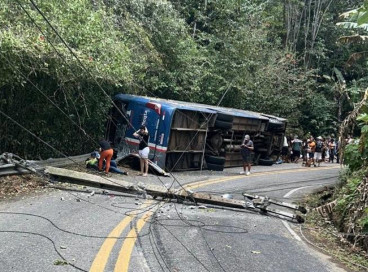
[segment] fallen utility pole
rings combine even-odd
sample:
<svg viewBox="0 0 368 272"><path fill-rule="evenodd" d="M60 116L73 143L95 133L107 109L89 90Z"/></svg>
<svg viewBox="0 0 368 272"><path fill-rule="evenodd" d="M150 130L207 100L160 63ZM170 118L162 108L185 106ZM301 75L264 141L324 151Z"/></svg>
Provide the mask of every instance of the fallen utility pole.
<svg viewBox="0 0 368 272"><path fill-rule="evenodd" d="M22 158L15 154L7 152L0 154L0 176L16 175L20 175L34 173L38 171L43 171L47 165L49 166L53 165L54 166L64 166L81 162L84 162L86 158L88 158L89 154L74 156L66 158L51 159L36 161L22 159Z"/></svg>
<svg viewBox="0 0 368 272"><path fill-rule="evenodd" d="M162 186L159 186L140 183L136 184L117 179L104 177L96 175L65 169L53 167L46 167L45 173L71 182L103 188L109 189L122 192L136 194L148 194L155 198L159 197L164 198L177 199L179 203L185 200L193 201L195 203L199 203L210 204L234 208L258 211L264 214L269 212L273 214L295 220L300 223L304 222L304 218L300 215L267 207L271 204L276 204L271 201L264 201L261 203L255 195L252 199L249 194L244 200L230 199L217 195L202 193L191 192L190 190L180 190L168 189ZM289 204L284 203L281 206L295 210L302 211Z"/></svg>
<svg viewBox="0 0 368 272"><path fill-rule="evenodd" d="M7 153L0 154L0 176L19 174L24 174L35 173L36 171L27 161L22 159L18 156L14 154L5 152Z"/></svg>

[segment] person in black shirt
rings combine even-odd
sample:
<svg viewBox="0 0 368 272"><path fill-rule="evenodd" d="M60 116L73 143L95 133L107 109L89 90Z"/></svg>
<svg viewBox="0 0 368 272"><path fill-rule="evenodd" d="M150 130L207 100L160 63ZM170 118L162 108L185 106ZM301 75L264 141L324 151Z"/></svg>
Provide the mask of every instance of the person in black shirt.
<svg viewBox="0 0 368 272"><path fill-rule="evenodd" d="M146 127L147 126L142 125L139 130L132 135L140 140L139 147L140 163L141 171L141 175L143 176L147 176L148 172L148 162L149 148L148 144L149 140L149 133Z"/></svg>
<svg viewBox="0 0 368 272"><path fill-rule="evenodd" d="M107 174L109 171L110 167L110 163L113 156L113 150L109 142L103 139L102 138L99 142L100 148L100 157L101 155L98 165L99 171L103 171L103 161L106 160L105 173Z"/></svg>

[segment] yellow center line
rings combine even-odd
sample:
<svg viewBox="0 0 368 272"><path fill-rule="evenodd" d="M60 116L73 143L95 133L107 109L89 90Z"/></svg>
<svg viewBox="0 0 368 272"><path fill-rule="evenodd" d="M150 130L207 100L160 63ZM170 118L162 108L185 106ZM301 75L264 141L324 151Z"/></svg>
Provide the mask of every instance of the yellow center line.
<svg viewBox="0 0 368 272"><path fill-rule="evenodd" d="M153 213L153 211L147 211L137 222L135 228L131 229L123 243L115 266L114 272L123 272L128 271L132 252L139 233ZM110 254L117 240L117 239L111 238L105 240L98 253L91 267L90 271L97 272L105 271L104 270ZM241 178L249 178L249 176L237 175L236 176L200 181L191 183L184 186L185 189L194 189L213 184L235 180ZM299 172L316 171L324 169L329 169L340 168L340 166L334 166L332 167L297 169L291 169L276 171L270 171L252 174L252 177L262 176L295 172ZM124 218L114 229L109 235L108 237L119 237L123 231L136 216L137 215L132 215L132 216ZM148 201L142 205L142 208L149 206L153 201Z"/></svg>
<svg viewBox="0 0 368 272"><path fill-rule="evenodd" d="M125 239L120 251L119 254L115 267L114 272L127 272L129 268L129 264L131 259L131 255L136 241L138 237L139 232L140 232L146 223L148 219L152 216L153 212L154 211L148 211L138 220L136 224L136 228L132 228L128 234L127 238Z"/></svg>
<svg viewBox="0 0 368 272"><path fill-rule="evenodd" d="M139 211L136 211L130 215L126 217L112 230L108 236L108 237L104 242L96 256L93 262L89 271L92 272L99 272L104 271L106 265L111 252L117 240L117 238L112 238L115 237L119 237L123 231L129 224L139 213ZM153 201L147 201L139 208L145 208L151 205Z"/></svg>
<svg viewBox="0 0 368 272"><path fill-rule="evenodd" d="M255 173L250 176L238 175L229 177L219 178L214 179L210 180L198 181L193 183L187 184L183 186L185 189L196 189L204 186L235 180L241 178L246 178L263 176L275 174L280 174L289 173L314 171L318 171L322 169L331 169L340 168L340 166L335 166L331 167L316 168L294 169L289 169L277 171L270 171L258 173Z"/></svg>

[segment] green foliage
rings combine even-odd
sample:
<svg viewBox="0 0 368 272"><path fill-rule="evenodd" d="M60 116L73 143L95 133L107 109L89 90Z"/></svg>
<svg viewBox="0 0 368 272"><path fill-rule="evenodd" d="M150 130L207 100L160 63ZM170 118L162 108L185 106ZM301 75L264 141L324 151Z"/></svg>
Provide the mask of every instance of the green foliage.
<svg viewBox="0 0 368 272"><path fill-rule="evenodd" d="M344 156L344 161L349 167L352 171L355 171L362 168L364 160L361 159L361 154L359 151L359 145L357 144L350 144L346 146Z"/></svg>
<svg viewBox="0 0 368 272"><path fill-rule="evenodd" d="M347 180L346 184L339 190L337 192L335 196L337 199L337 205L335 209L336 213L340 215L341 216L341 220L344 220L345 213L351 203L355 200L358 195L357 188L360 184L366 173L365 172L365 171L360 170L362 171L357 171L353 172Z"/></svg>
<svg viewBox="0 0 368 272"><path fill-rule="evenodd" d="M211 104L217 104L226 91L222 105L272 114L287 118L290 130L315 134L336 133L340 116L336 113L341 110L341 115L350 110L353 103L341 93L341 77L346 80L346 88L351 98L359 100L361 94L359 90L368 83L365 63L355 61L347 71L344 67L347 58L355 48L344 45L338 46L335 41L345 30L336 27L334 23L336 16L357 1L351 0L345 3L337 3L322 13L318 35L310 43L311 29L307 27L306 17L297 17L306 13L304 1L221 0L215 1L173 0L169 1L137 0L118 1L114 0L90 1L86 0L66 1L36 1L39 7L78 57L80 62L73 57L59 38L28 0L20 0L24 8L41 29L42 34L16 1L7 0L0 2L0 109L64 153L79 154L94 147L96 139L102 136L107 113L111 103L108 97L120 92L145 95ZM1 118L0 150L13 152L23 156L38 156L45 157L57 155L11 122ZM301 24L297 33L291 34L284 15L290 5L294 15L290 20ZM60 112L48 99L54 102L64 113ZM341 107L337 108L335 101L341 101ZM318 6L312 6L311 15L318 15L312 10ZM295 35L293 46L289 38ZM325 0L320 3L325 7Z"/></svg>

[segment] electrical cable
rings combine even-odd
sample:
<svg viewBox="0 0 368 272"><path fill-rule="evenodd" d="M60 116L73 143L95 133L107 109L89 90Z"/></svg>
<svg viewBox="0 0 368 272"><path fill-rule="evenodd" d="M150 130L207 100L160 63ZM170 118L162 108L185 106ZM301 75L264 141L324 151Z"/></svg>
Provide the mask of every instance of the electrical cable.
<svg viewBox="0 0 368 272"><path fill-rule="evenodd" d="M209 251L222 271L226 272L226 271L222 265L221 264L221 263L215 254L213 250L210 246L204 234L202 229L200 227L200 232L204 241L205 241L206 246L208 247Z"/></svg>
<svg viewBox="0 0 368 272"><path fill-rule="evenodd" d="M59 51L56 47L51 41L51 40L47 38L47 36L42 29L33 18L30 14L19 1L20 0L16 0L18 4L26 14L27 16L36 27L41 34L42 34L45 39L51 46L56 53L66 65L66 67L67 65L72 72L73 70L73 68L66 59ZM28 80L29 80L26 76L25 78ZM112 119L112 122L116 125L113 121ZM33 83L30 84L34 85ZM97 100L96 102L98 102Z"/></svg>
<svg viewBox="0 0 368 272"><path fill-rule="evenodd" d="M169 230L166 226L160 224L160 226L161 226L176 240L190 255L203 267L206 271L211 272L211 270L210 270L200 261L198 257L196 257L194 253L186 246Z"/></svg>
<svg viewBox="0 0 368 272"><path fill-rule="evenodd" d="M112 105L116 108L123 118L125 118L129 123L129 121L125 116L123 113L111 98L101 85L81 61L79 58L70 47L51 23L33 0L28 0L30 1L32 5L42 17L43 19L49 26L68 50L71 54L77 61L83 69L88 74L89 74L92 79L103 92L107 99L112 102ZM15 1L17 1L20 6L22 4L17 0ZM135 130L134 126L132 126L134 130Z"/></svg>
<svg viewBox="0 0 368 272"><path fill-rule="evenodd" d="M46 142L29 130L20 124L12 118L0 110L0 114L1 114L13 122L24 130L26 131L38 140L49 147L53 150L60 154L67 159L78 165L78 162L77 162L54 147ZM121 186L122 185L106 177L102 176L100 176L104 179L114 184Z"/></svg>
<svg viewBox="0 0 368 272"><path fill-rule="evenodd" d="M79 267L68 261L67 260L60 252L57 248L56 245L55 241L45 235L37 233L26 231L6 231L0 230L0 233L4 233L23 234L27 234L41 237L46 239L51 242L54 248L54 250L61 259L67 263L67 264L80 271L86 272L89 270L85 270Z"/></svg>
<svg viewBox="0 0 368 272"><path fill-rule="evenodd" d="M134 127L116 105L109 95L106 92L102 87L96 80L89 71L83 64L78 57L71 49L65 41L58 32L53 26L42 12L38 7L33 0L30 0L30 1L34 7L42 17L56 34L62 42L68 49L71 54L75 57L81 66L93 79L106 96L110 99L114 106L119 112L134 129L136 129ZM32 22L34 22L40 31L43 33L39 26L38 26L30 15L21 4L18 0L16 0L21 7L26 12L27 16L31 18ZM230 88L230 83L228 87L226 90L217 105L221 104L222 101ZM186 191L185 189L172 173L170 173L171 175L174 179L182 188L182 189ZM192 139L185 149L186 150L188 149L191 143L195 138L198 133L198 131L197 131L196 135L194 135ZM208 123L213 114L210 114L209 118L207 119L205 123ZM177 161L177 162L172 169L176 166L178 162L183 155L185 153L183 153ZM174 182L171 185L168 190L171 188ZM57 51L55 47L53 45L53 48Z"/></svg>
<svg viewBox="0 0 368 272"><path fill-rule="evenodd" d="M76 126L82 131L85 136L86 136L91 140L98 145L98 142L96 141L78 124L64 111L53 101L37 86L26 76L17 68L11 63L9 59L5 57L3 53L0 52L0 53L2 56L14 70L17 70L23 78L27 80L31 85L35 87L37 91L38 91L53 105L63 114Z"/></svg>
<svg viewBox="0 0 368 272"><path fill-rule="evenodd" d="M159 259L157 255L158 253L161 258L162 262L165 264L166 268L170 271L170 270L164 259L161 254L160 250L159 250L155 240L155 237L151 237L153 236L153 231L151 231L149 237L150 244L154 255L156 260L159 265L161 269L161 270L165 272L165 270ZM156 253L156 250L158 252Z"/></svg>
<svg viewBox="0 0 368 272"><path fill-rule="evenodd" d="M77 60L83 68L86 71L92 76L79 59L70 48L62 38L56 30L50 23L40 10L38 8L34 1L30 0L33 6L34 6L44 19L54 31L58 36L64 44ZM112 101L114 105L122 115L124 117L125 117L121 112L120 110L111 99L108 95L102 88L98 82L93 78L99 87L103 90L105 95ZM231 86L229 86L221 98L218 104L220 104L228 91L230 87ZM174 177L172 173L171 174L175 180L172 184L169 189L170 189L175 181L180 185L182 187L181 183L177 180L175 176ZM192 140L188 145L186 149L188 148L191 143L196 135L192 138ZM208 122L209 119L205 120ZM18 1L18 0L16 1L21 5ZM160 178L158 179L162 182ZM197 133L198 135L198 130ZM175 165L176 166L177 162Z"/></svg>
<svg viewBox="0 0 368 272"><path fill-rule="evenodd" d="M106 96L110 99L114 106L119 112L123 118L127 121L129 125L133 127L134 131L136 129L135 128L117 106L111 98L102 87L96 80L88 70L82 63L76 55L71 49L60 35L58 32L52 25L45 16L35 3L34 1L30 0L32 4L51 28L56 34L62 42L68 49L70 52L77 60L85 71L93 78L96 83ZM28 12L26 12L27 15L43 34L44 34ZM25 9L19 1L20 0L16 0L23 10L26 11ZM181 185L180 183L172 173L170 173L174 179L175 181L176 179L177 183ZM223 98L224 98L225 94L221 97L220 104ZM57 51L55 47L53 45L53 48ZM192 142L194 138L196 135L192 139L191 143ZM186 149L189 147L190 143L189 144Z"/></svg>
<svg viewBox="0 0 368 272"><path fill-rule="evenodd" d="M38 218L44 220L48 222L56 229L64 233L76 236L85 237L83 238L103 239L112 239L121 240L131 238L136 238L136 236L115 237L91 235L80 233L75 232L63 229L58 226L51 220L43 216L29 213L10 212L6 212L0 211L0 216L1 214L6 215L11 215L26 216ZM141 214L154 208L155 207L152 207L142 212ZM147 235L149 234L146 234L142 235L138 235L142 237Z"/></svg>

